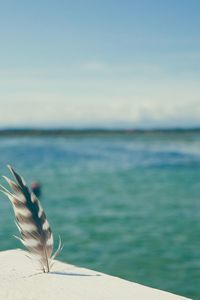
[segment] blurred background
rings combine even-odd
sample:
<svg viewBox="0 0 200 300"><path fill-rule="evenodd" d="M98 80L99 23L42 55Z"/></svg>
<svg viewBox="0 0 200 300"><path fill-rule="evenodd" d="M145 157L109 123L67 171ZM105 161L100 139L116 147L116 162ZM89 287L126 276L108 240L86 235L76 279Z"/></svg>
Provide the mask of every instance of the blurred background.
<svg viewBox="0 0 200 300"><path fill-rule="evenodd" d="M49 0L29 2L8 0L0 3L0 174L8 175L7 164L11 164L30 184L35 181L41 182L42 190L41 199L57 241L59 233L65 246L59 258L70 263L94 269L130 280L197 299L200 295L198 284L200 273L200 117L200 49L199 26L200 3L196 1L181 0L123 1L86 1ZM0 239L1 251L20 246L19 242L11 236L17 233L10 204L2 195L0 210Z"/></svg>

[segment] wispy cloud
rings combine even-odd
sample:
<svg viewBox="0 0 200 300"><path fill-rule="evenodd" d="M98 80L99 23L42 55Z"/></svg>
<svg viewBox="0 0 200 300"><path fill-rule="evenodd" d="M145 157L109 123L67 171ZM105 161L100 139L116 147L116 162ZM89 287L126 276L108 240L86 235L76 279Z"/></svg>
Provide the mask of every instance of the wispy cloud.
<svg viewBox="0 0 200 300"><path fill-rule="evenodd" d="M86 62L81 65L81 69L85 71L99 73L97 72L108 71L109 69L109 65L107 63L100 61L88 61L90 62Z"/></svg>

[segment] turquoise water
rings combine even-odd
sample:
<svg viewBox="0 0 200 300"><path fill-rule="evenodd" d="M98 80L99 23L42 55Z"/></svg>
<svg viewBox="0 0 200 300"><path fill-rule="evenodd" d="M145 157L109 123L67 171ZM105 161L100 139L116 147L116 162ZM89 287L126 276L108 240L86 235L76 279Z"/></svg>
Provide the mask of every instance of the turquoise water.
<svg viewBox="0 0 200 300"><path fill-rule="evenodd" d="M70 263L94 269L147 285L198 299L200 292L198 287L200 275L200 133L195 133L116 135L55 137L42 137L0 138L0 173L8 175L6 164L12 164L29 183L34 180L39 180L43 186L42 201L55 236L61 235L64 246L60 259ZM22 246L11 236L17 233L13 220L12 208L6 198L2 194L0 205L0 246L2 250Z"/></svg>

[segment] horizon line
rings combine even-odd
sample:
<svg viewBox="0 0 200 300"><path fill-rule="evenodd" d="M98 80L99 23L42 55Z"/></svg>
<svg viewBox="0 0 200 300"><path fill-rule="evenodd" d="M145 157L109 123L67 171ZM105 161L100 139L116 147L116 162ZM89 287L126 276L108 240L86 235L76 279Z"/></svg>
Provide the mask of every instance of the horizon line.
<svg viewBox="0 0 200 300"><path fill-rule="evenodd" d="M139 127L133 128L135 127L125 127L127 128L121 127L90 127L66 127L62 126L58 127L37 127L31 126L33 127L29 127L25 126L27 127L0 127L0 133L12 133L38 132L42 132L46 133L51 132L57 133L55 132L110 132L161 132L165 132L170 131L168 132L177 131L200 131L200 126L189 126L181 127L177 126L171 127L148 127L150 128Z"/></svg>

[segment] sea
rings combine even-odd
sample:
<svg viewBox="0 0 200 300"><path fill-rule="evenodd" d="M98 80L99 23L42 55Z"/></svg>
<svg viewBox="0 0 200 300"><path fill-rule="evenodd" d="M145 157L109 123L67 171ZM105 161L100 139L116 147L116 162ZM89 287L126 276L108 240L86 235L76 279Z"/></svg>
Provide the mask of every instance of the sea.
<svg viewBox="0 0 200 300"><path fill-rule="evenodd" d="M145 285L200 300L199 280L200 276L200 131L162 132L154 132L94 133L89 134L41 135L5 135L0 137L0 174L10 176L7 164L12 165L24 178L29 185L34 181L39 181L42 187L41 201L53 230L56 248L60 236L64 247L58 259L69 263L103 272ZM4 250L24 247L13 236L18 234L14 221L12 206L3 194L0 197L0 250ZM5 181L1 177L0 183L6 185Z"/></svg>

